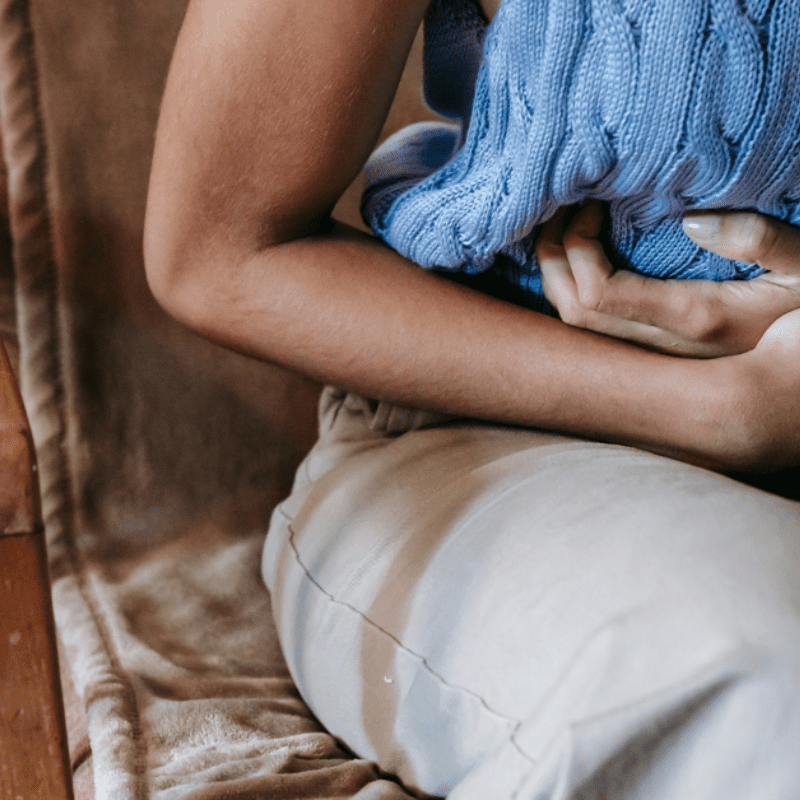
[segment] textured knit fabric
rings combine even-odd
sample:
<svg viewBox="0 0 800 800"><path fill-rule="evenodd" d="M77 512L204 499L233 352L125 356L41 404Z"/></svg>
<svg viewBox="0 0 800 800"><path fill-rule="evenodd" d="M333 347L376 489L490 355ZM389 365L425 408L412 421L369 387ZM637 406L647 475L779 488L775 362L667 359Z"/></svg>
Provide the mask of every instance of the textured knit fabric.
<svg viewBox="0 0 800 800"><path fill-rule="evenodd" d="M800 223L800 0L505 0L488 28L471 0L433 0L426 19L426 100L456 124L424 123L402 131L377 150L368 165L363 211L366 222L394 248L424 267L480 274L491 291L507 289L518 302L545 310L533 245L538 226L560 206L596 197L609 202L611 221L605 243L615 265L658 277L727 279L753 277L761 272L757 266L725 260L699 248L682 233L681 217L689 209L740 208L756 210L793 223Z"/></svg>

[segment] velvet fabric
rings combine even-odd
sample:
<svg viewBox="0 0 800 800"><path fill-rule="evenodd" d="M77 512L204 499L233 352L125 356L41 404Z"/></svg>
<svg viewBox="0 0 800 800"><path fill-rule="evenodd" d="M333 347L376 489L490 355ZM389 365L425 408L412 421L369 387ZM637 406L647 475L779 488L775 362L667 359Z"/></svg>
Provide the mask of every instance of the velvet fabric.
<svg viewBox="0 0 800 800"><path fill-rule="evenodd" d="M374 766L347 753L319 726L292 686L271 621L270 598L259 577L260 552L272 508L289 490L295 467L314 439L317 386L300 376L223 351L173 322L152 299L143 272L142 230L155 127L169 61L185 9L185 0L4 0L0 5L0 108L14 274L3 264L0 316L4 334L19 333L21 385L37 448L77 795L107 800L158 798L352 798L373 800L406 797L396 783L382 779ZM419 104L417 89L404 92L396 116ZM342 207L351 220L355 204L350 194Z"/></svg>

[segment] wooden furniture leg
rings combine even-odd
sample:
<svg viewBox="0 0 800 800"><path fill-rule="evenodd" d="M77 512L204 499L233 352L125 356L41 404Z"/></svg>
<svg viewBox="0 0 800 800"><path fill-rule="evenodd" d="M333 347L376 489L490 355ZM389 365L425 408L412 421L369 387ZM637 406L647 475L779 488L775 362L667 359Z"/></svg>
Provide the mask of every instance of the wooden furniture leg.
<svg viewBox="0 0 800 800"><path fill-rule="evenodd" d="M3 347L0 342L0 800L72 800L73 796L47 564L32 439L20 396Z"/></svg>

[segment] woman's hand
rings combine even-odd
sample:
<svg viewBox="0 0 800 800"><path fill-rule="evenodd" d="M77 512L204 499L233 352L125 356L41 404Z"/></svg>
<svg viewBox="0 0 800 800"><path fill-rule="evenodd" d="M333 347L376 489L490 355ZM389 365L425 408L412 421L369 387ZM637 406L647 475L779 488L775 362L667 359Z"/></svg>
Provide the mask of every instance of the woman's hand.
<svg viewBox="0 0 800 800"><path fill-rule="evenodd" d="M720 386L728 386L728 400L721 405L718 439L721 469L767 472L800 464L800 317L800 311L793 311L781 317L769 327L753 350L745 353L708 362L688 362L707 365L718 378Z"/></svg>
<svg viewBox="0 0 800 800"><path fill-rule="evenodd" d="M660 280L613 268L597 238L604 218L603 204L591 200L569 219L570 209L562 209L543 227L535 248L542 271L545 294L566 323L622 339L662 352L693 357L714 357L746 352L754 348L770 325L785 314L800 307L800 229L757 214L740 212L694 213L686 216L683 229L697 244L724 257L757 263L769 272L751 281Z"/></svg>

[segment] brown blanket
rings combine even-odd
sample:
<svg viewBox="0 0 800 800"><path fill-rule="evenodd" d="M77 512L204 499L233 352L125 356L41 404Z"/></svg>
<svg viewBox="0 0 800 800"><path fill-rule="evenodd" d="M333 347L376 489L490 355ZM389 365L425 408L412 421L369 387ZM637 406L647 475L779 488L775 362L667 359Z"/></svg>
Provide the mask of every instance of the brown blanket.
<svg viewBox="0 0 800 800"><path fill-rule="evenodd" d="M157 307L146 286L142 261L142 229L150 159L160 97L186 0L0 0L0 91L21 358L21 384L37 447L57 624L63 647L63 668L85 713L87 737L72 736L82 787L90 766L98 800L197 798L352 798L382 800L409 796L395 783L345 751L317 724L291 684L272 625L269 598L259 575L260 552L271 509L288 492L294 469L314 438L317 386L301 377L221 350L178 326ZM412 71L385 133L414 117L419 104L418 71ZM8 292L0 295L0 318L9 319L14 305ZM356 202L351 192L340 207L351 222Z"/></svg>

